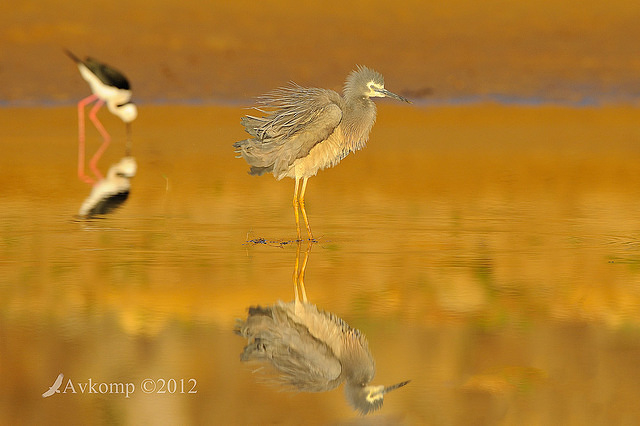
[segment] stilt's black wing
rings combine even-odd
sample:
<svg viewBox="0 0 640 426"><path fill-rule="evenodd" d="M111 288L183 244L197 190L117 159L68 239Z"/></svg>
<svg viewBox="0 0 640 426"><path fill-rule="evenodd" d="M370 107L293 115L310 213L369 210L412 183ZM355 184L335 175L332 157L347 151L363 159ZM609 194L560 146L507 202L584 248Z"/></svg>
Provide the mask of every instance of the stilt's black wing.
<svg viewBox="0 0 640 426"><path fill-rule="evenodd" d="M92 72L104 83L110 86L113 86L119 89L130 90L130 85L128 80L121 72L114 68L99 62L92 58L88 57L83 63Z"/></svg>

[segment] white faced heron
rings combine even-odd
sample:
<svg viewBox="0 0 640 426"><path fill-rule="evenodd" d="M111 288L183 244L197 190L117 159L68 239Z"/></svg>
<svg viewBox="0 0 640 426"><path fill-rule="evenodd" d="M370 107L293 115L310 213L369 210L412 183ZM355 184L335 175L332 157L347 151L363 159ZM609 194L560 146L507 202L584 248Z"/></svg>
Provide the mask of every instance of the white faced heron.
<svg viewBox="0 0 640 426"><path fill-rule="evenodd" d="M308 178L325 168L334 166L350 153L364 147L376 118L376 107L371 97L389 97L406 102L410 101L385 89L383 75L363 66L358 66L346 79L343 96L331 90L302 87L294 83L287 87L278 89L258 98L258 106L254 108L264 114L264 117L246 116L240 121L252 138L234 143L237 152L251 165L249 174L260 175L270 172L279 180L286 176L295 179L294 196L293 200L298 240L301 236L298 209L302 212L309 238L313 239L304 204L304 196Z"/></svg>
<svg viewBox="0 0 640 426"><path fill-rule="evenodd" d="M95 115L105 102L109 111L120 118L126 123L127 135L127 150L125 155L130 155L131 133L131 123L137 116L137 107L131 100L132 93L129 81L121 72L90 57L82 60L66 49L66 54L76 63L83 79L89 83L92 94L78 102L79 134L78 169L78 177L85 182L92 184L96 181L91 177L86 175L84 170L85 146L85 135L84 106L96 101L89 114L90 119L103 138L103 142L91 159L89 165L95 176L100 180L102 176L97 167L97 162L109 144L111 139L109 134Z"/></svg>
<svg viewBox="0 0 640 426"><path fill-rule="evenodd" d="M246 321L238 320L234 332L248 340L241 357L241 361L269 362L279 374L275 381L293 390L309 392L321 392L336 389L344 380L346 398L352 407L364 415L382 407L384 394L410 383L406 381L390 386L373 386L369 384L375 375L375 364L365 336L332 313L321 310L307 302L303 279L310 248L310 244L300 273L297 272L300 249L298 245L294 276L295 298L293 302L285 303L281 302L265 307L258 306L250 307ZM296 277L302 294L302 302L298 296Z"/></svg>

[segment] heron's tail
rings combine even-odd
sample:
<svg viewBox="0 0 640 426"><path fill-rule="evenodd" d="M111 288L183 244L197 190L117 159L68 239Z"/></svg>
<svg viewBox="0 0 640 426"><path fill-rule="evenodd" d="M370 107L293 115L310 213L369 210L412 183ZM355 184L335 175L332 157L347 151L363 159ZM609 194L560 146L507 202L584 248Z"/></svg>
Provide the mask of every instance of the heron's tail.
<svg viewBox="0 0 640 426"><path fill-rule="evenodd" d="M248 139L237 142L233 145L238 156L244 158L247 163L251 166L249 174L259 176L273 171L274 163L277 159L275 147L269 144L260 142L255 139Z"/></svg>
<svg viewBox="0 0 640 426"><path fill-rule="evenodd" d="M245 362L250 361L262 361L267 360L273 356L273 350L280 334L274 319L272 308L268 307L255 306L249 308L248 316L246 321L237 320L234 332L239 335L247 339L248 342L241 356L241 361Z"/></svg>
<svg viewBox="0 0 640 426"><path fill-rule="evenodd" d="M263 117L245 116L241 118L241 123L244 127L246 132L250 134L250 135L254 137L259 136L259 132L262 137L266 136L264 131L260 132L260 129L269 121Z"/></svg>

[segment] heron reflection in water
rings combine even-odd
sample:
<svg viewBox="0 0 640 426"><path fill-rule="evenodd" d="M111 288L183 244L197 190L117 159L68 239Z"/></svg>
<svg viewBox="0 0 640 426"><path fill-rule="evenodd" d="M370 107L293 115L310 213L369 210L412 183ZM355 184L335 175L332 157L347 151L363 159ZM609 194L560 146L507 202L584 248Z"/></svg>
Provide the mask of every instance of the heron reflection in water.
<svg viewBox="0 0 640 426"><path fill-rule="evenodd" d="M309 244L302 264L299 269L301 248L298 242L294 274L294 301L289 303L279 302L271 306L260 306L250 307L246 321L238 320L234 332L248 340L241 357L241 361L255 361L269 363L276 371L274 382L292 390L311 392L331 391L345 381L345 395L350 405L364 415L381 408L385 394L410 382L406 381L391 386L369 385L375 374L375 364L365 336L332 313L324 311L308 302L304 285L304 274L313 242Z"/></svg>
<svg viewBox="0 0 640 426"><path fill-rule="evenodd" d="M92 188L90 195L83 203L78 213L82 217L90 217L107 214L119 207L128 199L130 192L130 179L135 176L137 169L137 164L134 157L129 156L125 156L117 163L112 165L109 169L106 177L98 181Z"/></svg>

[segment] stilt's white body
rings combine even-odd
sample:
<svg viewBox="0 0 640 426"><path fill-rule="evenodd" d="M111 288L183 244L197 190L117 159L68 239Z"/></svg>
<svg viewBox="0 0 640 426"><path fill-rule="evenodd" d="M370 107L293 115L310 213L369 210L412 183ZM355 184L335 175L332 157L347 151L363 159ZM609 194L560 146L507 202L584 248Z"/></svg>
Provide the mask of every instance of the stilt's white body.
<svg viewBox="0 0 640 426"><path fill-rule="evenodd" d="M78 67L82 77L90 86L92 92L106 103L112 113L116 114L112 109L120 105L128 103L131 99L132 95L132 91L111 86L104 83L82 63L78 63Z"/></svg>

